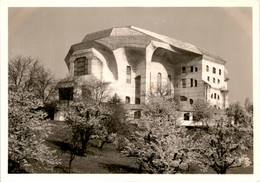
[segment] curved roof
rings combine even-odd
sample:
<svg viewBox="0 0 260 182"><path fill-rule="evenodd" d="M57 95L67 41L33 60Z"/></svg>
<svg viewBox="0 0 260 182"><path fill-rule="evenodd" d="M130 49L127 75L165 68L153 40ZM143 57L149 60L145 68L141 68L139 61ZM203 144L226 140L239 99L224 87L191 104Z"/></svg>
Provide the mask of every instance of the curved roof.
<svg viewBox="0 0 260 182"><path fill-rule="evenodd" d="M129 47L144 48L149 45L152 41L156 41L165 43L170 45L174 49L181 52L188 52L201 55L205 55L212 58L216 59L222 63L226 63L224 59L209 52L203 49L197 47L191 44L187 43L162 35L143 29L133 26L125 26L127 27L112 28L92 33L86 35L82 41L82 42L71 46L71 48L65 59L66 64L71 54L76 50L78 50L91 47L95 44L99 44L112 51L118 48L123 47Z"/></svg>

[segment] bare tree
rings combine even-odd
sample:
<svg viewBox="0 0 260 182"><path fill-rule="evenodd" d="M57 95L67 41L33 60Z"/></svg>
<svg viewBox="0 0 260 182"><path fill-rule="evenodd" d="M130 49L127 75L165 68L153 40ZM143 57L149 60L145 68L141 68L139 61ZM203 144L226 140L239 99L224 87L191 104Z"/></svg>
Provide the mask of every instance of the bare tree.
<svg viewBox="0 0 260 182"><path fill-rule="evenodd" d="M9 79L9 89L15 90L28 91L34 93L34 94L37 98L41 99L43 103L50 101L53 97L55 93L55 89L56 83L54 77L54 75L43 66L38 59L34 59L31 57L27 57L17 56L12 59L10 59L9 64L9 75L8 73Z"/></svg>

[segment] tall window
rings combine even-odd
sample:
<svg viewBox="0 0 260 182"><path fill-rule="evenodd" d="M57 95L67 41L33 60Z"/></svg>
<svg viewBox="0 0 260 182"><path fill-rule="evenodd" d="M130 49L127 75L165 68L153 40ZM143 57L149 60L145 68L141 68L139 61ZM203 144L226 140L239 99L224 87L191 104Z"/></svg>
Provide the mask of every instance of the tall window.
<svg viewBox="0 0 260 182"><path fill-rule="evenodd" d="M186 67L182 67L182 73L186 73Z"/></svg>
<svg viewBox="0 0 260 182"><path fill-rule="evenodd" d="M190 87L193 87L193 79L190 79Z"/></svg>
<svg viewBox="0 0 260 182"><path fill-rule="evenodd" d="M130 97L128 96L126 96L126 101L124 102L129 103L130 103Z"/></svg>
<svg viewBox="0 0 260 182"><path fill-rule="evenodd" d="M216 68L214 66L213 68L213 72L215 75L216 71Z"/></svg>
<svg viewBox="0 0 260 182"><path fill-rule="evenodd" d="M208 75L207 80L210 81L210 77Z"/></svg>
<svg viewBox="0 0 260 182"><path fill-rule="evenodd" d="M131 68L132 67L128 66L126 68L126 83L131 83Z"/></svg>
<svg viewBox="0 0 260 182"><path fill-rule="evenodd" d="M168 75L167 84L167 88L168 86L167 90L168 94L171 94L171 75Z"/></svg>
<svg viewBox="0 0 260 182"><path fill-rule="evenodd" d="M190 114L188 113L184 113L184 120L189 120L190 116Z"/></svg>
<svg viewBox="0 0 260 182"><path fill-rule="evenodd" d="M210 66L206 65L206 71L209 72L209 67Z"/></svg>
<svg viewBox="0 0 260 182"><path fill-rule="evenodd" d="M193 66L189 67L192 69L189 71L193 72Z"/></svg>
<svg viewBox="0 0 260 182"><path fill-rule="evenodd" d="M79 57L81 58L77 58L74 63L74 76L78 76L83 75L90 74L90 71L88 67L89 65L89 61L85 58L87 57Z"/></svg>
<svg viewBox="0 0 260 182"><path fill-rule="evenodd" d="M214 93L214 99L216 99L217 95L218 94Z"/></svg>
<svg viewBox="0 0 260 182"><path fill-rule="evenodd" d="M158 91L161 91L161 84L162 78L161 73L158 73L157 78L157 87Z"/></svg>
<svg viewBox="0 0 260 182"><path fill-rule="evenodd" d="M182 88L186 88L186 79L182 79Z"/></svg>
<svg viewBox="0 0 260 182"><path fill-rule="evenodd" d="M221 69L219 69L219 75L221 75Z"/></svg>
<svg viewBox="0 0 260 182"><path fill-rule="evenodd" d="M194 80L195 84L195 87L197 87L197 80Z"/></svg>
<svg viewBox="0 0 260 182"><path fill-rule="evenodd" d="M194 104L193 103L193 99L190 99L190 105Z"/></svg>
<svg viewBox="0 0 260 182"><path fill-rule="evenodd" d="M197 66L196 68L195 66L195 72L199 71L198 70Z"/></svg>
<svg viewBox="0 0 260 182"><path fill-rule="evenodd" d="M213 78L213 83L215 83L215 78Z"/></svg>
<svg viewBox="0 0 260 182"><path fill-rule="evenodd" d="M218 83L219 85L220 81L218 78Z"/></svg>

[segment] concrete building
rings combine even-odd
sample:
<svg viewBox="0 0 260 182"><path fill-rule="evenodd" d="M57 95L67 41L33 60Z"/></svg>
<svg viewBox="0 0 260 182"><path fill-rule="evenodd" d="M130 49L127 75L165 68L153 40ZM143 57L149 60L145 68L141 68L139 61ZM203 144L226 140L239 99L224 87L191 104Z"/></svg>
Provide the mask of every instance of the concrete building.
<svg viewBox="0 0 260 182"><path fill-rule="evenodd" d="M183 113L183 120L188 121L192 121L192 103L198 99L204 99L208 101L217 108L222 109L226 108L228 103L228 93L227 84L228 78L225 66L226 61L221 58L193 45L165 36L132 26L127 27L113 28L89 34L85 36L82 42L72 45L65 59L72 80L80 78L87 79L94 77L110 82L110 86L114 93L111 94L117 93L124 102L129 103L129 109L133 111L138 116L141 109L140 104L145 103L147 94L154 89L159 89L167 88L167 92L173 94ZM71 84L69 84L70 80L64 80L60 82L60 88L72 88Z"/></svg>

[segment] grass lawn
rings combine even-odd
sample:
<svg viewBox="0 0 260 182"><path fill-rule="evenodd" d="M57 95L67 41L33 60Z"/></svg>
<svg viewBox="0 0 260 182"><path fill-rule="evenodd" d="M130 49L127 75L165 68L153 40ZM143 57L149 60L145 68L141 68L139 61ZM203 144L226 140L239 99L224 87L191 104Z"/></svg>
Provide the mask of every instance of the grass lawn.
<svg viewBox="0 0 260 182"><path fill-rule="evenodd" d="M112 144L105 144L102 150L100 150L94 146L90 145L88 147L88 151L86 156L76 156L72 163L72 173L94 173L98 174L115 173L138 173L138 166L135 162L134 158L127 157L123 155L123 154L116 150L116 146ZM69 164L70 154L68 150L68 146L63 142L66 132L63 128L65 123L61 121L50 121L51 122L54 134L49 137L47 143L52 149L56 149L58 157L62 160L61 165L56 167L54 173L67 173ZM253 167L252 165L246 168L237 168L231 169L226 172L229 174L253 174ZM209 170L209 171L205 173L201 172L198 166L193 165L188 173L191 174L217 174L213 170ZM247 153L252 162L253 156L253 151L251 150ZM48 171L39 171L39 173L45 173Z"/></svg>

